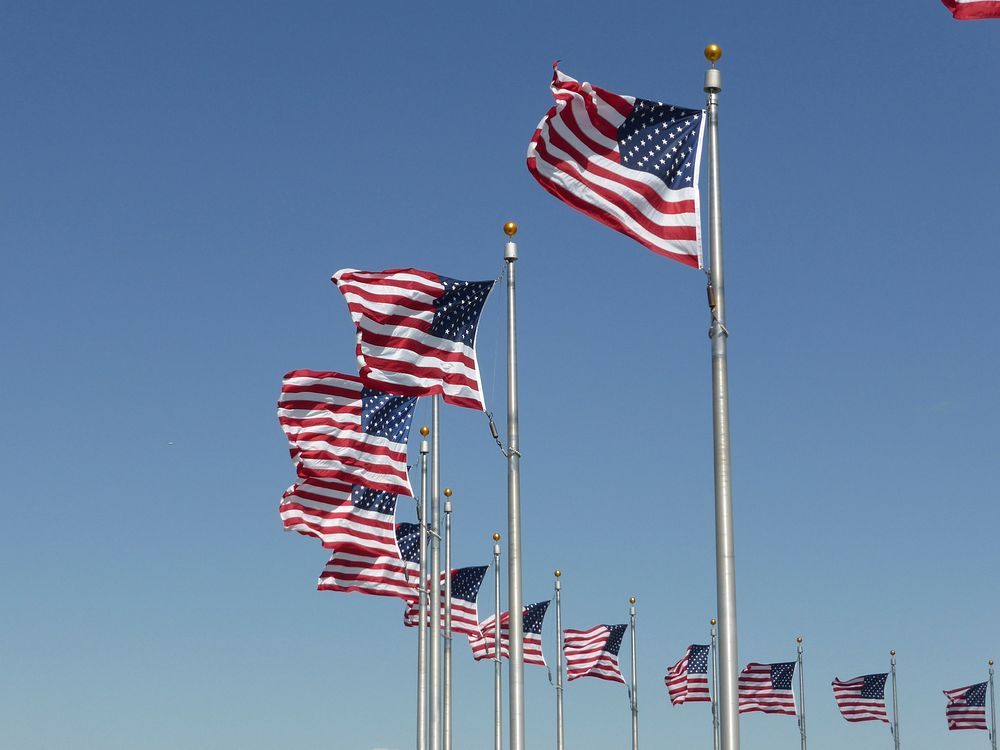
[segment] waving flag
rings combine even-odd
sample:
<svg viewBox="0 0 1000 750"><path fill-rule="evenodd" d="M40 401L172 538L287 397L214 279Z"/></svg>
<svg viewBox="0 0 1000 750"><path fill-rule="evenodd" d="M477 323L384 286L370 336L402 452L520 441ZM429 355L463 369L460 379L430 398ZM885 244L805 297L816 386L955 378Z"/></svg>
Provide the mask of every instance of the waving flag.
<svg viewBox="0 0 1000 750"><path fill-rule="evenodd" d="M1000 0L942 0L943 4L951 11L955 19L962 20L977 20L991 18L1000 18Z"/></svg>
<svg viewBox="0 0 1000 750"><path fill-rule="evenodd" d="M844 718L850 722L856 722L876 720L888 723L885 699L885 686L888 673L878 673L855 678L851 680L843 681L835 678L832 684L835 700Z"/></svg>
<svg viewBox="0 0 1000 750"><path fill-rule="evenodd" d="M546 666L542 650L542 640L541 635L543 620L550 602L545 601L525 606L522 611L523 635L523 648L524 664ZM483 639L472 644L474 660L495 659L496 616L492 615L480 624ZM501 643L500 647L501 657L509 659L509 612L503 612L501 616L500 636Z"/></svg>
<svg viewBox="0 0 1000 750"><path fill-rule="evenodd" d="M357 547L382 554L395 554L397 547L395 523L396 494L333 481L311 479L290 487L283 496L279 510L285 529L318 538L324 547L330 549Z"/></svg>
<svg viewBox="0 0 1000 750"><path fill-rule="evenodd" d="M527 152L527 167L542 187L572 207L641 243L652 251L693 267L702 267L698 181L704 112L618 94L575 80L555 68L551 89L557 102L541 120L533 136Z"/></svg>
<svg viewBox="0 0 1000 750"><path fill-rule="evenodd" d="M317 589L321 591L356 592L365 594L398 597L409 602L416 602L418 598L417 584L419 580L419 525L410 523L399 523L395 530L397 548L391 554L385 554L377 549L366 550L352 547L336 550L330 558L320 576Z"/></svg>
<svg viewBox="0 0 1000 750"><path fill-rule="evenodd" d="M357 331L357 354L361 378L366 386L395 394L414 396L440 394L447 403L485 411L475 349L478 322L485 302L493 286L493 281L467 282L416 269L399 269L377 272L342 269L331 278L345 298Z"/></svg>
<svg viewBox="0 0 1000 750"><path fill-rule="evenodd" d="M711 700L709 692L708 679L708 667L709 645L690 645L683 658L669 669L665 676L665 682L672 705L678 705L688 702L707 702Z"/></svg>
<svg viewBox="0 0 1000 750"><path fill-rule="evenodd" d="M943 691L948 700L946 708L946 717L949 730L958 730L973 729L984 730L988 729L985 716L986 692L989 682L983 682L961 688Z"/></svg>
<svg viewBox="0 0 1000 750"><path fill-rule="evenodd" d="M297 370L285 374L278 406L279 421L289 441L289 449L299 477L304 480L319 479L363 486L378 490L413 496L407 470L407 444L416 399L386 394L364 387L358 377L332 372Z"/></svg>
<svg viewBox="0 0 1000 750"><path fill-rule="evenodd" d="M471 644L478 643L482 636L479 626L477 604L478 594L488 566L477 566L451 570L452 632L466 634ZM419 624L419 610L416 604L412 603L407 606L404 615L404 626L415 627ZM444 627L445 608L444 585L444 573L441 573L441 627Z"/></svg>
<svg viewBox="0 0 1000 750"><path fill-rule="evenodd" d="M567 676L569 681L588 676L616 682L625 683L618 664L618 654L627 624L622 624L610 626L602 624L588 630L565 630L564 655L566 660Z"/></svg>
<svg viewBox="0 0 1000 750"><path fill-rule="evenodd" d="M796 662L768 664L749 663L740 674L738 681L740 713L760 712L796 716L794 696L792 690L792 679Z"/></svg>

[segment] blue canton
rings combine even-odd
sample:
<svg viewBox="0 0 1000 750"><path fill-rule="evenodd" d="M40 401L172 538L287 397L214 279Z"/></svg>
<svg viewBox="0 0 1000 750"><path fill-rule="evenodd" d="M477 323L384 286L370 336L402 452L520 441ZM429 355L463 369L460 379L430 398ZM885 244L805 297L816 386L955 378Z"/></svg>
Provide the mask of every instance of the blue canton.
<svg viewBox="0 0 1000 750"><path fill-rule="evenodd" d="M352 504L354 508L361 510L370 510L383 515L392 516L395 512L397 495L394 493L376 490L355 484L352 488Z"/></svg>
<svg viewBox="0 0 1000 750"><path fill-rule="evenodd" d="M456 280L442 276L438 278L444 287L444 291L440 297L434 301L435 312L430 331L433 336L461 343L469 347L474 347L477 325L485 302L494 282L490 281L472 282Z"/></svg>
<svg viewBox="0 0 1000 750"><path fill-rule="evenodd" d="M543 621L550 602L546 601L530 605L525 608L523 616L523 632L530 633L541 634Z"/></svg>
<svg viewBox="0 0 1000 750"><path fill-rule="evenodd" d="M864 681L860 693L860 698L877 699L881 700L885 698L884 691L885 685L888 673L881 673L863 676Z"/></svg>
<svg viewBox="0 0 1000 750"><path fill-rule="evenodd" d="M796 662L788 662L784 663L776 663L771 665L771 675L772 685L775 690L791 690L792 683L792 679Z"/></svg>
<svg viewBox="0 0 1000 750"><path fill-rule="evenodd" d="M988 683L986 682L970 686L966 693L965 700L967 706L985 707L985 699Z"/></svg>
<svg viewBox="0 0 1000 750"><path fill-rule="evenodd" d="M693 187L695 183L695 168L701 130L704 118L701 110L687 109L637 98L632 112L618 128L617 135L621 164L632 169L648 172L657 176L671 189Z"/></svg>
<svg viewBox="0 0 1000 750"><path fill-rule="evenodd" d="M461 568L453 571L451 579L451 593L453 599L461 599L465 601L475 603L477 599L479 590L487 570L487 566Z"/></svg>
<svg viewBox="0 0 1000 750"><path fill-rule="evenodd" d="M412 523L398 523L396 526L396 538L402 559L405 561L419 564L420 540L419 525Z"/></svg>
<svg viewBox="0 0 1000 750"><path fill-rule="evenodd" d="M391 395L366 387L362 391L362 408L361 423L362 429L366 434L385 438L393 442L405 444L408 439L416 401L415 397Z"/></svg>
<svg viewBox="0 0 1000 750"><path fill-rule="evenodd" d="M709 645L692 645L689 656L687 671L689 673L708 673L708 665Z"/></svg>
<svg viewBox="0 0 1000 750"><path fill-rule="evenodd" d="M615 626L605 625L611 631L608 639L604 647L604 651L614 655L618 655L621 645L624 633L628 626L625 624L613 625Z"/></svg>

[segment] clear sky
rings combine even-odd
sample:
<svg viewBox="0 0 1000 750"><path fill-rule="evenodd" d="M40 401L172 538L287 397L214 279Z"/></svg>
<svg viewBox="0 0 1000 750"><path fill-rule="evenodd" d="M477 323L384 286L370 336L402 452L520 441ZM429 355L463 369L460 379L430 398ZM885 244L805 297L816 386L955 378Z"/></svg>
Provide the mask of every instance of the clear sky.
<svg viewBox="0 0 1000 750"><path fill-rule="evenodd" d="M462 279L493 279L502 265L503 221L518 221L525 602L548 598L555 567L563 569L565 627L625 622L629 595L638 597L640 739L643 747L710 748L708 706L670 707L661 677L691 642L705 642L715 600L710 370L704 278L567 208L536 185L523 164L530 133L550 105L550 65L621 93L701 107L705 44L722 44L721 144L729 327L740 662L793 660L795 635L804 636L810 748L889 749L888 728L844 722L831 699L830 681L887 669L889 648L899 650L901 737L906 750L987 747L985 732L946 732L943 690L987 679L986 659L1000 657L996 579L998 367L995 327L1000 156L997 138L1000 22L955 22L937 0L882 3L627 2L580 3L244 3L6 2L0 27L2 418L0 437L0 748L18 750L388 749L413 747L416 642L396 600L314 591L326 554L315 540L282 532L276 504L294 476L274 410L282 373L295 368L354 368L352 327L329 276L339 268L422 267ZM493 530L506 531L506 468L480 413L444 408L442 482L454 488L455 564L488 563ZM566 746L574 750L627 747L630 723L625 687L587 679L566 687ZM455 644L455 750L492 746L492 669ZM505 413L503 295L489 299L478 339L487 400ZM528 747L553 747L555 695L540 667L526 670ZM744 750L798 747L796 720L755 714L741 720ZM554 624L550 613L544 648L554 662ZM429 422L429 403L420 402L414 425Z"/></svg>

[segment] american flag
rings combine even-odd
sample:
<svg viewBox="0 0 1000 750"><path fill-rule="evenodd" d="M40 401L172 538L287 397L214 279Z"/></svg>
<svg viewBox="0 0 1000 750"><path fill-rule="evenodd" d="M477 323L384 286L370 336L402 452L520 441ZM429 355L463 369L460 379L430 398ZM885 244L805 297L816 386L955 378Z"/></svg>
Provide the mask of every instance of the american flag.
<svg viewBox="0 0 1000 750"><path fill-rule="evenodd" d="M704 112L613 93L590 84L577 81L555 69L551 89L557 102L539 123L528 148L527 163L529 171L544 188L570 206L632 238L653 251L693 267L702 267L698 181Z"/></svg>
<svg viewBox="0 0 1000 750"><path fill-rule="evenodd" d="M471 282L461 281L414 269L396 269L375 273L343 268L331 278L344 296L357 330L357 353L361 378L365 385L392 393L411 396L440 394L447 403L485 411L475 348L477 327L481 312L494 283L490 281Z"/></svg>
<svg viewBox="0 0 1000 750"><path fill-rule="evenodd" d="M318 538L326 549L339 549L357 547L381 554L395 554L397 548L395 525L396 494L355 485L353 486L334 481L311 479L290 487L283 496L279 510L285 529Z"/></svg>
<svg viewBox="0 0 1000 750"><path fill-rule="evenodd" d="M317 589L323 591L356 592L367 594L397 597L412 603L418 599L417 584L419 580L419 525L411 523L399 523L395 529L397 549L393 554L383 554L376 550L367 551L352 547L334 551L319 578Z"/></svg>
<svg viewBox="0 0 1000 750"><path fill-rule="evenodd" d="M542 650L542 625L550 600L525 606L522 611L523 635L523 648L524 664L546 666ZM495 659L496 615L491 615L479 625L484 639L472 644L474 660ZM500 634L501 642L500 648L501 658L509 658L509 612L503 612L501 616Z"/></svg>
<svg viewBox="0 0 1000 750"><path fill-rule="evenodd" d="M383 393L363 386L358 377L339 373L298 370L285 374L278 406L279 421L289 441L289 449L299 477L304 480L317 478L413 496L407 470L407 443L416 399Z"/></svg>
<svg viewBox="0 0 1000 750"><path fill-rule="evenodd" d="M618 664L618 654L627 624L609 625L602 624L587 630L565 630L564 649L568 681L582 677L589 676L615 682L625 683Z"/></svg>
<svg viewBox="0 0 1000 750"><path fill-rule="evenodd" d="M792 690L792 679L796 662L768 664L749 663L740 674L738 681L740 713L758 712L796 716L794 696Z"/></svg>
<svg viewBox="0 0 1000 750"><path fill-rule="evenodd" d="M668 670L664 679L672 705L678 705L688 702L707 702L711 700L708 683L708 667L709 645L690 645L682 658Z"/></svg>
<svg viewBox="0 0 1000 750"><path fill-rule="evenodd" d="M946 708L946 717L949 730L979 729L988 730L985 715L986 693L989 682L983 682L952 690L943 691L948 700Z"/></svg>
<svg viewBox="0 0 1000 750"><path fill-rule="evenodd" d="M943 4L951 11L955 19L962 20L975 20L991 18L1000 18L1000 0L942 0Z"/></svg>
<svg viewBox="0 0 1000 750"><path fill-rule="evenodd" d="M888 673L877 673L854 678L850 680L842 681L837 678L832 683L835 700L844 718L850 722L856 722L877 720L888 723L885 699L885 686Z"/></svg>
<svg viewBox="0 0 1000 750"><path fill-rule="evenodd" d="M452 632L466 634L471 644L477 643L482 636L479 626L477 606L478 594L488 566L477 566L451 570ZM404 624L408 627L416 627L419 622L419 610L417 604L409 603L404 614ZM444 573L441 573L441 627L444 627L445 604L444 589Z"/></svg>

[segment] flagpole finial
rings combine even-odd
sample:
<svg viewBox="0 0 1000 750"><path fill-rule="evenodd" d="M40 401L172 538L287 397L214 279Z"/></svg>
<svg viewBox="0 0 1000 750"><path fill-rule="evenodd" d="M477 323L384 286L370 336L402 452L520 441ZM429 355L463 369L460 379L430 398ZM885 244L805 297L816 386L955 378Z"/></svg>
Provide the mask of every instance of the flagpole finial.
<svg viewBox="0 0 1000 750"><path fill-rule="evenodd" d="M501 537L501 536L498 532L494 532L492 536L493 540L496 542L500 541Z"/></svg>
<svg viewBox="0 0 1000 750"><path fill-rule="evenodd" d="M717 622L715 618L711 618L710 621L710 625L714 626L718 623Z"/></svg>
<svg viewBox="0 0 1000 750"><path fill-rule="evenodd" d="M704 52L705 57L713 65L722 57L722 50L720 46L716 44L710 44L705 47Z"/></svg>
<svg viewBox="0 0 1000 750"><path fill-rule="evenodd" d="M430 432L429 428L425 425L421 427L419 431L422 436L426 437L429 433Z"/></svg>
<svg viewBox="0 0 1000 750"><path fill-rule="evenodd" d="M796 642L799 644L801 644L803 642L803 638L801 636L797 636L796 638Z"/></svg>
<svg viewBox="0 0 1000 750"><path fill-rule="evenodd" d="M895 649L891 649L893 650L890 650L890 656L894 657L896 654L896 653Z"/></svg>
<svg viewBox="0 0 1000 750"><path fill-rule="evenodd" d="M511 221L504 224L503 229L504 233L511 238L517 233L518 227L516 223Z"/></svg>
<svg viewBox="0 0 1000 750"><path fill-rule="evenodd" d="M554 576L557 578L561 577L561 570L557 569L554 572Z"/></svg>
<svg viewBox="0 0 1000 750"><path fill-rule="evenodd" d="M629 603L634 605L636 603L636 599L634 596L629 598Z"/></svg>
<svg viewBox="0 0 1000 750"><path fill-rule="evenodd" d="M992 667L994 663L992 659L988 660L988 666Z"/></svg>
<svg viewBox="0 0 1000 750"><path fill-rule="evenodd" d="M444 487L443 493L445 497L451 497L453 493L452 489L450 487L446 487L445 489Z"/></svg>

